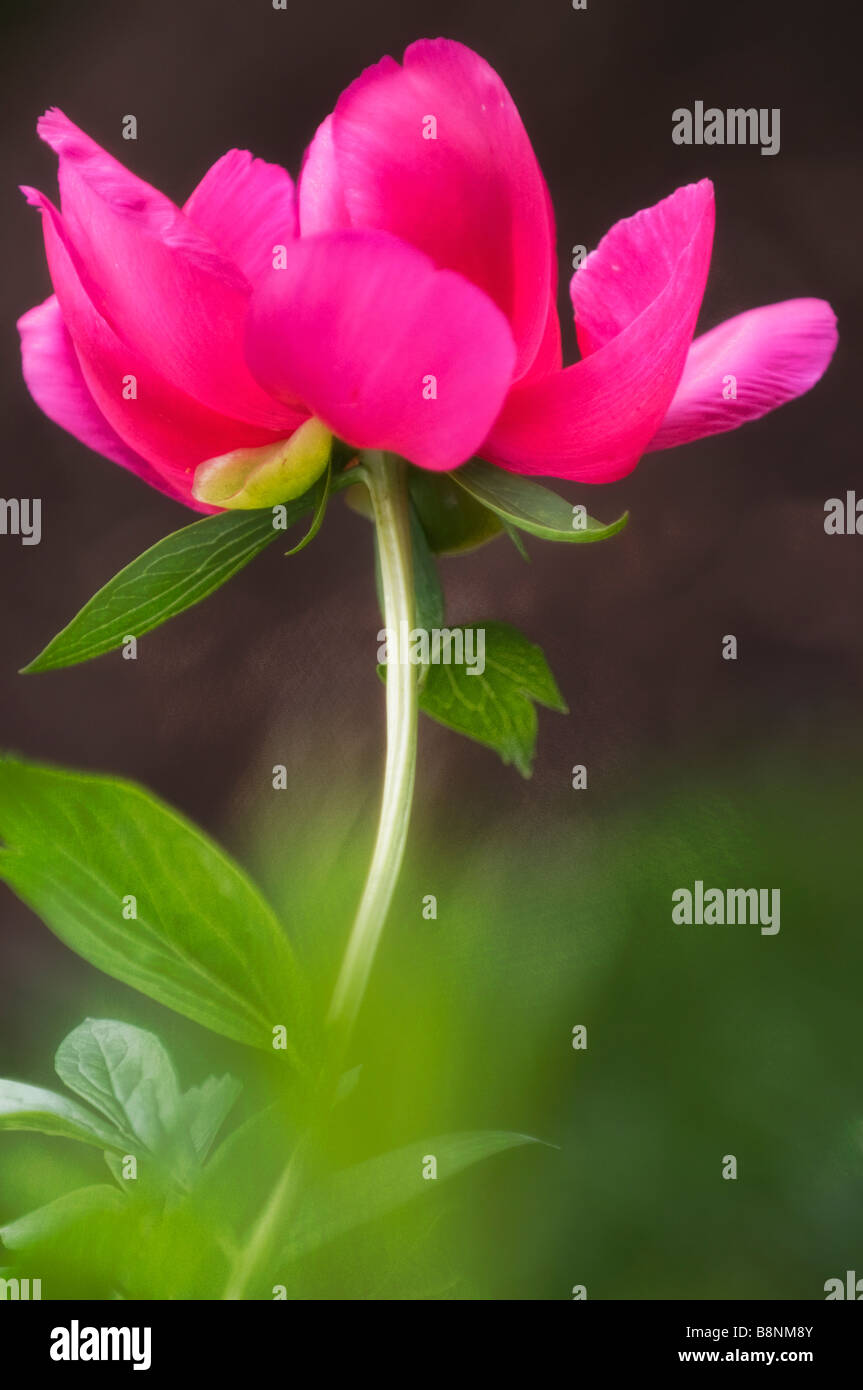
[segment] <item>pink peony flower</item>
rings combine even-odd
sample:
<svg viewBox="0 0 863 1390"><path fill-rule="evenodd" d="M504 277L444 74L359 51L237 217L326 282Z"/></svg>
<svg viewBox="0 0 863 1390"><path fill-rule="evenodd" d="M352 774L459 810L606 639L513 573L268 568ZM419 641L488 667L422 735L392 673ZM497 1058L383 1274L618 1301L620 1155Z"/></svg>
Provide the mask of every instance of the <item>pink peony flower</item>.
<svg viewBox="0 0 863 1390"><path fill-rule="evenodd" d="M347 88L308 149L296 190L285 170L232 149L211 168L182 209L120 165L56 109L41 118L38 132L58 154L62 212L36 190L24 190L41 211L54 295L20 319L24 377L44 413L94 449L190 506L260 504L261 488L244 493L246 479L277 476L301 492L323 466L322 441L330 430L353 447L390 449L425 469L449 471L476 454L515 472L604 483L627 474L643 454L737 427L806 392L826 370L837 341L835 316L821 299L797 299L747 312L692 341L710 262L714 220L713 185L706 179L615 225L571 279L580 362L562 365L553 212L546 184L513 101L499 77L476 53L453 41L413 43L401 65L386 57Z"/></svg>

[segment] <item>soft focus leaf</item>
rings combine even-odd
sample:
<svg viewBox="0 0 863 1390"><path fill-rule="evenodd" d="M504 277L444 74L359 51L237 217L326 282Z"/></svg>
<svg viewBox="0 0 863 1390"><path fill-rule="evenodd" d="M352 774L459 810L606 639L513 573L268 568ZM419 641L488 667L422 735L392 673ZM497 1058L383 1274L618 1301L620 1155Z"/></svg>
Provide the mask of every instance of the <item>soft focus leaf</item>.
<svg viewBox="0 0 863 1390"><path fill-rule="evenodd" d="M260 1214L262 1205L278 1180L297 1143L298 1133L279 1105L269 1104L266 1109L251 1116L235 1129L219 1144L206 1166L192 1196L196 1210L203 1212L234 1240L240 1243Z"/></svg>
<svg viewBox="0 0 863 1390"><path fill-rule="evenodd" d="M606 525L579 511L559 495L523 476L511 473L479 460L472 460L449 476L477 502L489 508L505 522L546 540L576 543L607 539L622 530L629 518L626 512L614 522Z"/></svg>
<svg viewBox="0 0 863 1390"><path fill-rule="evenodd" d="M122 1152L126 1146L126 1137L115 1128L69 1098L45 1089L9 1080L3 1078L0 1082L0 1130L30 1131L54 1136L70 1138L100 1148Z"/></svg>
<svg viewBox="0 0 863 1390"><path fill-rule="evenodd" d="M190 1089L182 1096L182 1106L186 1124L196 1153L201 1162L205 1159L219 1130L233 1107L242 1089L241 1084L228 1074L217 1078L212 1076L199 1086Z"/></svg>
<svg viewBox="0 0 863 1390"><path fill-rule="evenodd" d="M502 525L505 532L522 559L526 562L530 563L530 556L518 529L508 521L502 521Z"/></svg>
<svg viewBox="0 0 863 1390"><path fill-rule="evenodd" d="M311 1193L295 1221L285 1253L287 1258L297 1258L365 1223L386 1215L413 1199L429 1195L438 1183L487 1158L511 1148L539 1142L530 1136L507 1131L477 1131L435 1136L373 1158L334 1175L319 1191ZM423 1170L429 1156L435 1158L437 1177L433 1182L423 1177Z"/></svg>
<svg viewBox="0 0 863 1390"><path fill-rule="evenodd" d="M108 1184L99 1184L72 1191L0 1228L0 1237L7 1249L18 1250L49 1241L66 1232L68 1228L84 1224L89 1227L95 1218L112 1215L123 1210L123 1195Z"/></svg>
<svg viewBox="0 0 863 1390"><path fill-rule="evenodd" d="M474 656L479 657L479 634L485 632L484 671L472 675L470 665L454 662L431 665L419 697L420 709L438 722L497 751L506 764L514 763L524 777L531 775L538 723L534 701L564 714L568 711L541 649L508 624L488 623L461 629L467 655L467 633L474 633Z"/></svg>
<svg viewBox="0 0 863 1390"><path fill-rule="evenodd" d="M87 1019L62 1042L56 1054L55 1067L58 1075L70 1089L103 1113L115 1127L154 1154L163 1153L178 1142L181 1117L181 1097L173 1063L158 1038L145 1030L113 1020ZM187 1145L191 1142L184 1130Z"/></svg>
<svg viewBox="0 0 863 1390"><path fill-rule="evenodd" d="M217 1033L260 1048L272 1049L274 1025L286 1027L288 1054L293 1057L299 1006L299 973L290 944L267 903L241 869L207 837L163 803L134 784L4 759L0 763L0 875L66 944L96 967Z"/></svg>
<svg viewBox="0 0 863 1390"><path fill-rule="evenodd" d="M354 1092L359 1084L363 1068L363 1064L358 1064L341 1075L335 1091L333 1105L338 1104L349 1098Z"/></svg>

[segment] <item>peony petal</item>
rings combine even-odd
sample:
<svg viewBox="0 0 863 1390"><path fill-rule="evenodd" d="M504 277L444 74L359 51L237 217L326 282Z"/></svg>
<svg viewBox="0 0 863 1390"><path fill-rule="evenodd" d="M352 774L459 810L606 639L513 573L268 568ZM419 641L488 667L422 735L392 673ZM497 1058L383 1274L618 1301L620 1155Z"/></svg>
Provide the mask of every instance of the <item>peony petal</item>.
<svg viewBox="0 0 863 1390"><path fill-rule="evenodd" d="M523 384L536 378L560 371L563 364L562 342L559 316L557 310L556 304L553 299L549 304L549 312L545 331L536 357L529 370L522 379Z"/></svg>
<svg viewBox="0 0 863 1390"><path fill-rule="evenodd" d="M21 339L22 369L25 382L35 402L49 418L89 448L125 468L158 490L181 502L198 507L197 503L170 479L161 475L142 457L128 447L100 412L86 384L56 296L52 296L20 317L17 325Z"/></svg>
<svg viewBox="0 0 863 1390"><path fill-rule="evenodd" d="M39 120L39 133L60 157L59 175L64 223L79 266L102 314L119 337L187 394L216 410L277 430L286 422L283 413L251 379L242 356L242 339L250 289L247 279L169 199L127 171L57 110L51 110Z"/></svg>
<svg viewBox="0 0 863 1390"><path fill-rule="evenodd" d="M522 382L560 370L563 365L562 336L557 305L558 287L558 273L556 257L553 257L551 283L548 304L546 326L536 356L527 372L521 378ZM553 246L555 238L554 212L550 195L546 189L547 201L547 213L549 221L549 235Z"/></svg>
<svg viewBox="0 0 863 1390"><path fill-rule="evenodd" d="M83 285L61 215L47 199L33 190L27 190L30 200L42 209L46 254L63 319L76 353L84 381L101 415L126 446L145 460L188 501L191 497L192 472L199 462L234 448L272 442L275 433L217 414L173 387L119 339L98 312ZM130 398L130 377L134 378L134 396Z"/></svg>
<svg viewBox="0 0 863 1390"><path fill-rule="evenodd" d="M679 192L629 223L638 223L638 237L628 239L645 283L615 258L594 265L599 281L608 284L608 313L600 323L598 296L591 296L588 320L593 351L577 364L514 388L482 451L483 456L512 471L600 482L621 478L635 466L665 415L683 371L707 277L712 243L714 211L711 185L706 181ZM664 268L664 280L656 276L657 263ZM625 293L615 293L615 284L627 286ZM585 272L588 260L573 279Z"/></svg>
<svg viewBox="0 0 863 1390"><path fill-rule="evenodd" d="M305 154L298 184L298 214L301 235L306 236L350 227L351 223L335 162L335 153L333 143L333 118L331 114L322 122Z"/></svg>
<svg viewBox="0 0 863 1390"><path fill-rule="evenodd" d="M682 379L660 428L648 447L651 451L675 446L715 433L727 431L758 418L811 389L828 367L838 340L835 315L829 304L819 299L795 299L747 311L723 323L695 340L689 352Z"/></svg>
<svg viewBox="0 0 863 1390"><path fill-rule="evenodd" d="M556 275L553 224L546 185L517 109L501 79L483 59L460 43L442 39L418 41L407 49L402 67L389 57L364 72L341 96L334 111L332 129L322 128L310 152L300 196L302 229L342 226L345 205L353 227L386 230L426 252L438 267L456 270L485 291L509 319L518 350L516 377L524 376L534 361L546 331Z"/></svg>
<svg viewBox="0 0 863 1390"><path fill-rule="evenodd" d="M34 401L49 418L90 448L133 472L144 474L151 471L147 462L124 443L99 410L84 380L56 295L52 296L22 315L17 324L21 341L22 369L25 382Z"/></svg>
<svg viewBox="0 0 863 1390"><path fill-rule="evenodd" d="M271 269L275 247L287 244L299 234L294 186L289 174L281 167L255 158L247 151L234 149L225 154L210 168L184 205L183 211L193 224L206 234L225 257L238 267L253 285Z"/></svg>
<svg viewBox="0 0 863 1390"><path fill-rule="evenodd" d="M265 389L285 400L299 399L335 433L353 446L392 450L429 469L449 469L465 461L488 432L509 385L514 358L512 336L505 318L483 292L450 271L437 270L425 255L386 233L345 231L300 239L288 249L286 269L276 271L254 292L246 348L250 367Z"/></svg>
<svg viewBox="0 0 863 1390"><path fill-rule="evenodd" d="M712 206L713 190L709 179L684 186L655 205L615 224L573 275L570 288L580 352L583 358L602 347L623 331L663 290L672 275L682 247L708 200Z"/></svg>

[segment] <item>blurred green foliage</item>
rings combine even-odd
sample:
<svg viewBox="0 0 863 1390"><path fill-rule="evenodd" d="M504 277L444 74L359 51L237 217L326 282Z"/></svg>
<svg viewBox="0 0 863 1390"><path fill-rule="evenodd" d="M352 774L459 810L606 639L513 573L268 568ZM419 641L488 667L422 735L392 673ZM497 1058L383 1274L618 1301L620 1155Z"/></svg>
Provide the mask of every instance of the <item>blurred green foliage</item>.
<svg viewBox="0 0 863 1390"><path fill-rule="evenodd" d="M361 1068L311 1159L312 1179L439 1133L483 1129L520 1131L546 1141L498 1155L445 1183L426 1182L417 1199L270 1273L293 1299L567 1299L577 1283L594 1299L821 1299L825 1280L860 1266L863 1249L863 1089L859 1061L861 942L857 872L861 820L855 758L833 757L805 765L778 760L693 771L687 781L644 781L638 800L597 816L589 792L574 792L527 828L501 813L484 829L453 807L444 840L419 821L348 1065ZM125 1228L119 1241L91 1221L74 1239L27 1255L44 1296L109 1296L117 1278L146 1297L218 1297L230 1243L263 1204L293 1142L297 1098L283 1062L211 1036L104 979L102 1013L158 1029L167 1039L184 1087L226 1070L243 1081L244 1093L225 1131L238 1133L227 1182L214 1181L207 1201ZM324 1009L364 870L369 826L348 791L331 782L248 830L246 861L290 931ZM64 1139L0 1135L0 1224L77 1186L108 1181L102 1157ZM781 889L781 931L764 937L756 926L676 926L671 921L671 893L700 879L708 885ZM33 1037L33 1070L15 1079L46 1083L45 1065L60 1039L44 1021ZM265 1130L235 1131L268 1105ZM737 1181L721 1178L724 1155L738 1158ZM572 1029L587 1026L587 1050L572 1048ZM437 919L422 916L428 894L437 896Z"/></svg>

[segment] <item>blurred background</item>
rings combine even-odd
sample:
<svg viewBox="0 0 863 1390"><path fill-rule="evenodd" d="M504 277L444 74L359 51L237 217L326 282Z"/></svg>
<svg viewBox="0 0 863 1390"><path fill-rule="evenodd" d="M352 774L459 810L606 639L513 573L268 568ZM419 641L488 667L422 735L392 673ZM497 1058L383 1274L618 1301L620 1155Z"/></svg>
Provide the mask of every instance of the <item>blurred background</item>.
<svg viewBox="0 0 863 1390"><path fill-rule="evenodd" d="M35 138L36 116L55 103L139 174L181 202L211 163L232 144L297 170L306 144L342 89L365 65L421 36L442 33L473 45L499 70L517 102L549 184L557 215L562 311L571 357L567 288L572 245L593 246L612 223L704 174L716 182L718 231L700 330L750 306L808 294L830 299L840 319L841 348L826 378L810 395L743 431L647 458L629 478L606 488L559 488L605 521L630 508L630 527L606 545L571 548L532 543L527 567L505 539L442 564L451 621L510 620L543 646L572 711L568 718L542 713L535 776L527 783L481 748L423 722L414 840L356 1051L365 1068L355 1116L358 1149L369 1153L450 1127L523 1129L560 1147L506 1154L465 1179L456 1209L442 1204L434 1280L411 1286L383 1235L373 1278L354 1247L308 1276L307 1288L335 1296L561 1298L580 1282L594 1298L821 1298L825 1279L863 1268L863 1092L859 1064L859 896L863 539L824 535L824 501L858 485L856 364L860 361L860 118L856 53L838 3L691 4L548 0L540 7L481 0L377 0L273 9L270 0L168 0L69 7L7 0L2 21L7 114L0 135L7 188L0 321L6 442L0 495L43 498L43 542L36 548L0 536L2 745L28 757L134 777L198 821L257 873L323 979L346 931L373 831L382 749L382 698L373 666L377 620L368 526L337 499L314 546L288 561L275 546L216 596L140 642L137 663L112 655L77 670L24 678L16 672L121 565L193 517L60 432L34 406L21 382L14 319L50 291L37 216L13 190L20 181L54 191L55 159ZM214 1064L241 1073L244 1058L80 963L4 890L1 903L3 998L0 1074L50 1085L53 1049L85 1012L160 1027L178 1053L187 1085ZM696 880L782 889L782 929L671 927L670 893ZM781 108L782 151L672 145L671 111L693 104ZM7 1135L0 1145L0 1219L73 1184L64 1143ZM739 1181L721 1181L721 1157L738 1156ZM571 1028L588 1025L588 1051L571 1050ZM588 790L570 789L573 764L588 766ZM137 143L119 137L124 114L138 117ZM721 660L724 634L738 636L738 661ZM288 790L272 790L273 764L289 767ZM438 921L420 916L425 893L438 895Z"/></svg>

